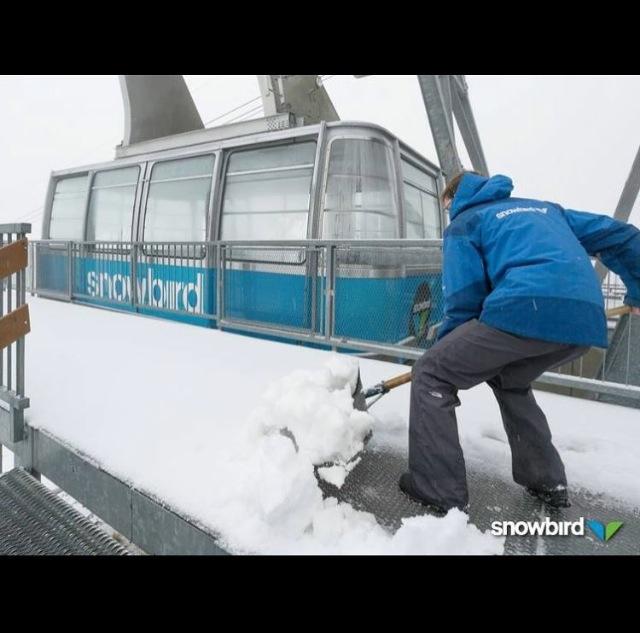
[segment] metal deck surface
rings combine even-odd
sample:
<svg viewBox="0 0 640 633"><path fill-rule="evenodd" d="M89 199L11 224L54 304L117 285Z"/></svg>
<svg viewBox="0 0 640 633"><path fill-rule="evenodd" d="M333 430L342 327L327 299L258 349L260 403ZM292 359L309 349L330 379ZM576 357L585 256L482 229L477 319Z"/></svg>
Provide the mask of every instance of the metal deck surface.
<svg viewBox="0 0 640 633"><path fill-rule="evenodd" d="M0 555L127 555L127 551L106 533L94 525L25 471L20 469L14 469L0 476Z"/></svg>
<svg viewBox="0 0 640 633"><path fill-rule="evenodd" d="M470 499L469 520L483 531L490 530L492 521L544 521L546 516L555 521L576 521L582 517L603 522L622 521L623 527L607 542L602 542L585 526L585 536L506 536L504 554L607 555L640 554L640 510L627 507L613 500L570 489L571 508L555 510L546 508L540 501L531 497L518 485L475 470L468 465L467 470ZM380 524L392 533L400 527L403 518L427 514L427 509L406 497L398 488L398 479L407 468L407 456L399 453L368 450L360 462L349 475L340 491L324 481L321 486L325 494L351 504L355 509L373 513Z"/></svg>

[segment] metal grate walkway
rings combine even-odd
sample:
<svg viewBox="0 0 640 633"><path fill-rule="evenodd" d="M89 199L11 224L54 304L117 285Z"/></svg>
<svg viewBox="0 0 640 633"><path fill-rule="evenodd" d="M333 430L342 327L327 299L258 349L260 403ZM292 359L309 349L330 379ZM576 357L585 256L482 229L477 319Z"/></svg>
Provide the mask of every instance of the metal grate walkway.
<svg viewBox="0 0 640 633"><path fill-rule="evenodd" d="M467 467L470 502L470 521L483 531L489 530L493 521L544 521L546 516L555 521L577 521L582 517L605 522L622 521L624 525L609 542L601 542L587 529L584 536L507 536L505 544L504 554L605 555L640 554L640 510L625 507L619 502L600 496L595 496L569 487L572 508L557 510L546 510L542 503L526 494L520 486ZM403 518L429 513L423 506L407 498L398 488L398 479L407 467L407 458L404 454L370 449L366 451L357 467L351 472L340 490L324 481L321 486L325 495L335 497L340 501L350 503L355 509L372 513L381 525L391 532L395 532L401 525Z"/></svg>
<svg viewBox="0 0 640 633"><path fill-rule="evenodd" d="M0 476L0 555L128 555L127 550L71 507L25 471L20 469L14 469Z"/></svg>

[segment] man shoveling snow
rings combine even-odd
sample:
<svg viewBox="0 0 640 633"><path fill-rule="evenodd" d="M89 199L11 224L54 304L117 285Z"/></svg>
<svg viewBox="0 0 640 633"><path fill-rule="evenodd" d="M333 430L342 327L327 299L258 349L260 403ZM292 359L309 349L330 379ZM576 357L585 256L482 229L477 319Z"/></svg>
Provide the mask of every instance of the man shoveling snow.
<svg viewBox="0 0 640 633"><path fill-rule="evenodd" d="M640 231L635 227L601 215L563 209L556 203L510 197L513 186L511 179L500 175L488 179L473 172L464 172L451 180L442 196L451 221L444 234L443 286L445 297L445 317L436 342L413 366L410 415L409 472L400 477L399 488L409 496L441 513L453 508L467 509L468 499L465 463L458 435L455 407L460 404L456 392L487 382L497 398L511 449L513 480L553 507L569 506L565 468L552 442L548 423L532 392L531 383L545 371L578 358L592 346L607 348L607 327L601 286L588 256L595 256L621 277L629 292L623 302L640 315Z"/></svg>

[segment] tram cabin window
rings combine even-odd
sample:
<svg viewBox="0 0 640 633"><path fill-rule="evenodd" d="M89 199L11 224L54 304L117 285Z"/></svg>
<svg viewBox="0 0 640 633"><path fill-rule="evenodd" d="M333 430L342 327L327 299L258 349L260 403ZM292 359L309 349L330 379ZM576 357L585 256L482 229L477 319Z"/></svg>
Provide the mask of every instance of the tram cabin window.
<svg viewBox="0 0 640 633"><path fill-rule="evenodd" d="M50 239L74 240L83 240L84 220L88 182L88 175L64 178L57 181L54 193L49 232Z"/></svg>
<svg viewBox="0 0 640 633"><path fill-rule="evenodd" d="M132 219L139 173L139 166L112 170L96 173L92 181L87 227L87 241L129 242L131 238L131 231Z"/></svg>
<svg viewBox="0 0 640 633"><path fill-rule="evenodd" d="M306 239L310 204L310 193L316 150L316 142L303 142L291 144L237 151L230 155L227 169L224 192L221 232L222 240L299 240Z"/></svg>
<svg viewBox="0 0 640 633"><path fill-rule="evenodd" d="M404 195L404 206L406 222L406 238L411 239L441 239L442 231L436 184L435 179L407 161L403 159L402 164Z"/></svg>
<svg viewBox="0 0 640 633"><path fill-rule="evenodd" d="M393 239L399 237L398 216L393 189L394 173L391 149L381 141L362 139L336 139L331 143L323 217L323 239Z"/></svg>
<svg viewBox="0 0 640 633"><path fill-rule="evenodd" d="M152 169L146 205L143 234L144 241L157 242L204 242L207 238L207 221L211 192L214 155L208 155L191 158L160 162L155 164Z"/></svg>

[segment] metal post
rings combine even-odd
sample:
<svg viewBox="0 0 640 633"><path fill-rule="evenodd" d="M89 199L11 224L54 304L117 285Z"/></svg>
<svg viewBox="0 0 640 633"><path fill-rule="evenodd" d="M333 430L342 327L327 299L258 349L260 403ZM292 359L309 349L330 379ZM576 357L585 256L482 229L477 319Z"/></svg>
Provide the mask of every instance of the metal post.
<svg viewBox="0 0 640 633"><path fill-rule="evenodd" d="M35 450L35 440L34 436L36 432L32 427L24 424L23 419L23 411L21 410L15 412L20 414L21 436L15 440L19 442L14 453L14 464L17 466L26 470L35 478L40 481L41 477L40 473L35 469L34 448Z"/></svg>
<svg viewBox="0 0 640 633"><path fill-rule="evenodd" d="M0 318L4 317L4 295L5 281L3 278L0 282ZM0 349L0 386L4 386L4 349ZM0 247L4 246L4 234L0 234Z"/></svg>
<svg viewBox="0 0 640 633"><path fill-rule="evenodd" d="M24 369L25 343L24 336L16 341L16 391L19 396L24 396ZM16 274L16 290L17 298L16 302L18 307L25 305L26 301L25 287L25 281L26 277L24 268ZM20 240L24 238L25 234L18 234L16 239Z"/></svg>
<svg viewBox="0 0 640 633"><path fill-rule="evenodd" d="M12 359L12 352L13 344L10 344L7 348L7 389L11 392L13 384ZM12 275L7 276L7 314L11 313L13 308L12 289ZM13 242L12 234L8 234L7 241L9 245Z"/></svg>
<svg viewBox="0 0 640 633"><path fill-rule="evenodd" d="M632 324L634 318L632 314L627 314L627 353L625 373L625 384L629 385L630 373L631 352L632 330Z"/></svg>
<svg viewBox="0 0 640 633"><path fill-rule="evenodd" d="M318 266L318 251L316 247L311 247L308 251L309 255L309 264L308 268L311 282L311 301L310 330L313 335L317 334L317 288Z"/></svg>
<svg viewBox="0 0 640 633"><path fill-rule="evenodd" d="M131 297L130 297L132 308L135 310L137 307L138 300L137 293L137 265L138 243L132 243L131 250L131 263L130 268L131 290Z"/></svg>
<svg viewBox="0 0 640 633"><path fill-rule="evenodd" d="M29 247L30 275L31 279L30 282L30 296L35 296L35 282L36 276L35 272L36 260L36 255L35 251L36 245L32 243L29 243Z"/></svg>
<svg viewBox="0 0 640 633"><path fill-rule="evenodd" d="M216 254L215 258L216 264L216 325L218 329L222 329L221 322L224 317L223 292L223 287L224 269L225 263L224 252L222 244L218 243L216 247Z"/></svg>
<svg viewBox="0 0 640 633"><path fill-rule="evenodd" d="M335 293L335 255L336 247L334 243L325 247L325 333L325 337L328 342L332 338L334 333L333 312Z"/></svg>
<svg viewBox="0 0 640 633"><path fill-rule="evenodd" d="M67 244L67 256L68 260L67 264L68 282L68 299L70 303L73 298L73 287L72 252L72 243L70 240Z"/></svg>

